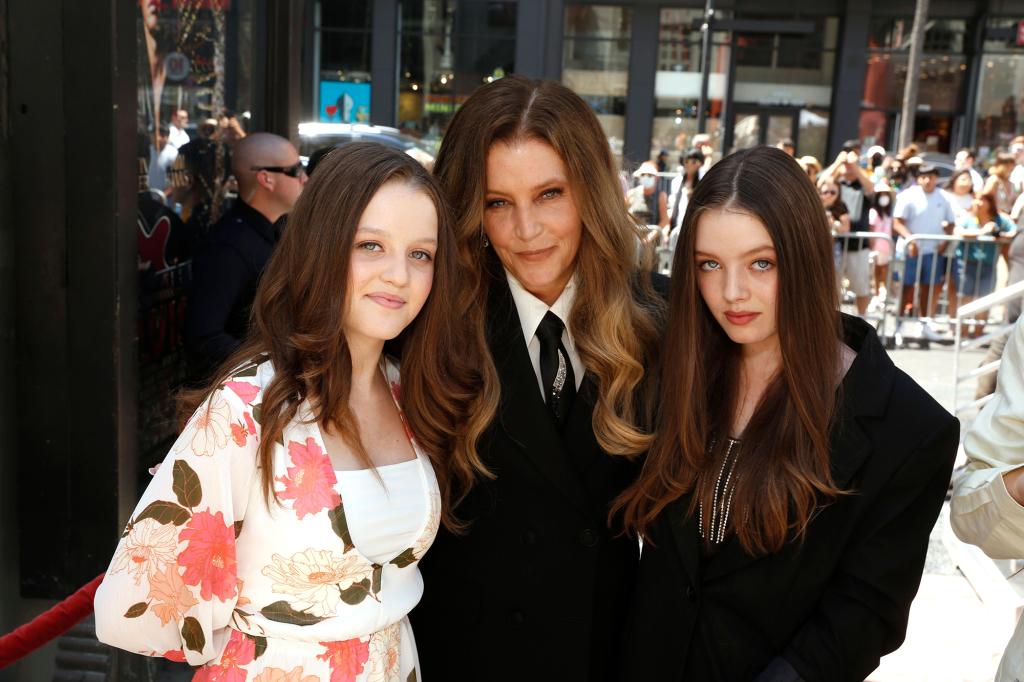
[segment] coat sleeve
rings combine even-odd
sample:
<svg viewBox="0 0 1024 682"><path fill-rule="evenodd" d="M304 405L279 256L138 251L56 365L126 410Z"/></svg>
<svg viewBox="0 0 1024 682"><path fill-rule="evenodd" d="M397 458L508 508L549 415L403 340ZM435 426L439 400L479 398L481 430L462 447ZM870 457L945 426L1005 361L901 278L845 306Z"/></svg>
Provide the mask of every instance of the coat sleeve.
<svg viewBox="0 0 1024 682"><path fill-rule="evenodd" d="M108 644L141 654L163 656L198 666L216 657L238 597L235 544L256 471L257 434L250 404L258 389L251 383L231 380L213 394L193 415L148 486L129 521L94 600L97 638Z"/></svg>
<svg viewBox="0 0 1024 682"><path fill-rule="evenodd" d="M1015 325L1005 347L994 397L983 409L974 422L964 441L968 464L958 475L955 482L955 491L951 504L951 524L956 534L961 540L977 545L990 556L997 559L1012 559L1024 557L1024 508L1011 497L1004 483L1003 474L1024 465L1024 319Z"/></svg>
<svg viewBox="0 0 1024 682"><path fill-rule="evenodd" d="M903 463L876 498L859 524L853 539L815 612L797 632L783 654L802 679L815 681L838 680L853 682L863 680L878 666L881 656L898 648L904 639L910 607L920 583L930 535L945 497L959 438L959 423L951 417Z"/></svg>

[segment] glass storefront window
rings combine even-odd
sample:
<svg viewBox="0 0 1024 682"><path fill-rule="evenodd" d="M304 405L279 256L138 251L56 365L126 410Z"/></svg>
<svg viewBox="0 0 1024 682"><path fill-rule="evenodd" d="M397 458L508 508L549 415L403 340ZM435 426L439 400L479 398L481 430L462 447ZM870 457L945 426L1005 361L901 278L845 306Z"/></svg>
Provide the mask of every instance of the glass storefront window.
<svg viewBox="0 0 1024 682"><path fill-rule="evenodd" d="M1013 138L1024 133L1024 48L1016 54L985 54L982 58L981 73L977 97L976 144L982 157L993 155L998 147L1006 148Z"/></svg>
<svg viewBox="0 0 1024 682"><path fill-rule="evenodd" d="M964 53L967 25L967 21L960 19L929 19L925 28L924 52L930 52L960 54ZM875 17L870 21L868 45L870 49L907 50L912 35L913 19L910 15L903 17Z"/></svg>
<svg viewBox="0 0 1024 682"><path fill-rule="evenodd" d="M583 98L594 110L606 135L617 162L621 163L624 137L632 12L629 7L594 5L568 5L565 11L565 36L563 42L563 83Z"/></svg>
<svg viewBox="0 0 1024 682"><path fill-rule="evenodd" d="M925 54L922 58L918 97L918 111L933 111L954 112L960 109L961 95L967 64L966 57L952 55ZM903 53L877 52L868 54L863 103L864 108L901 109L907 73L908 56Z"/></svg>
<svg viewBox="0 0 1024 682"><path fill-rule="evenodd" d="M188 379L184 350L183 326L193 255L209 229L235 198L230 175L230 145L243 136L253 119L253 64L257 63L254 42L256 1L206 2L199 0L181 0L177 2L139 2L136 12L137 47L137 122L139 185L137 200L138 298L137 350L139 395L136 402L139 461L152 463L163 457L177 433L174 396Z"/></svg>
<svg viewBox="0 0 1024 682"><path fill-rule="evenodd" d="M703 10L696 9L663 8L660 13L660 28L659 57L655 85L655 115L652 128L651 158L655 158L662 149L668 151L670 167L674 169L680 155L692 147L692 137L697 134L697 113L701 83L701 32L693 29L694 22L702 20ZM718 155L722 153L722 130L720 122L725 94L729 54L729 33L713 31L706 130Z"/></svg>
<svg viewBox="0 0 1024 682"><path fill-rule="evenodd" d="M317 121L333 123L371 123L371 48L372 5L367 4L341 10L335 2L316 2L314 23L315 51L317 82L314 91L314 108L317 112Z"/></svg>
<svg viewBox="0 0 1024 682"><path fill-rule="evenodd" d="M476 0L402 0L400 7L400 84L397 121L399 129L437 147L449 121L457 109L477 87L513 72L514 66L517 3L513 1L499 2Z"/></svg>

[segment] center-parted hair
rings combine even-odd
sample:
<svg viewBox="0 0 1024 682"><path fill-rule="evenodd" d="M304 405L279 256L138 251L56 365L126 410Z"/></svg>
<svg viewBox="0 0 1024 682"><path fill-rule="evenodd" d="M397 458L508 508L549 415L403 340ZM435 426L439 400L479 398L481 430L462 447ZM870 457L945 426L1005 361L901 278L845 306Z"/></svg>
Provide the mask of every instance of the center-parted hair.
<svg viewBox="0 0 1024 682"><path fill-rule="evenodd" d="M359 142L334 150L324 158L287 218L287 226L261 278L253 306L250 334L240 350L225 362L208 388L183 394L179 411L186 418L214 391L242 367L269 360L274 368L273 380L264 388L258 456L263 488L268 500L273 497L273 449L303 400L309 399L314 419L338 433L367 467L373 465L363 446L355 418L348 404L353 369L343 329L349 265L359 220L378 190L389 182L405 183L428 195L437 211L438 235L431 292L419 314L384 350L401 361L401 404L410 429L434 466L445 505L442 512L445 523L451 523L447 501L450 490L443 461L453 446L457 425L467 418L463 409L469 381L462 353L460 323L451 305L457 265L450 213L435 179L417 162L404 153L372 142Z"/></svg>
<svg viewBox="0 0 1024 682"><path fill-rule="evenodd" d="M831 233L817 191L796 161L778 148L758 147L730 155L710 169L693 191L682 225L673 265L666 338L672 350L662 354L656 438L638 480L616 500L615 511L623 511L626 527L643 535L669 503L691 492L689 514L694 514L699 504L712 509L715 485L738 399L740 347L730 339L705 305L698 286L695 247L697 226L705 212L721 210L748 214L763 223L772 240L777 259L778 285L775 314L782 356L780 371L767 389L744 432L734 475L736 484L729 524L748 554L775 552L793 537L801 537L817 505L840 494L830 474L830 431L836 407L840 368L841 325L835 281Z"/></svg>
<svg viewBox="0 0 1024 682"><path fill-rule="evenodd" d="M637 392L655 352L661 308L650 287L648 276L638 274L636 258L639 229L625 210L621 186L605 134L592 110L578 95L557 82L510 76L479 88L461 107L448 127L434 168L456 216L456 237L462 273L456 307L476 336L469 349L484 349L473 359L480 372L480 387L473 416L451 461L456 476L467 491L478 475L490 476L476 449L477 442L497 411L500 389L493 359L484 343L486 304L491 282L505 278L493 248L483 248L483 221L486 191L486 160L493 143L535 139L551 146L563 160L583 226L575 270L577 291L568 322L580 357L596 383L598 395L593 413L593 430L599 444L608 454L635 455L647 450L652 436L640 426L643 411L637 401Z"/></svg>

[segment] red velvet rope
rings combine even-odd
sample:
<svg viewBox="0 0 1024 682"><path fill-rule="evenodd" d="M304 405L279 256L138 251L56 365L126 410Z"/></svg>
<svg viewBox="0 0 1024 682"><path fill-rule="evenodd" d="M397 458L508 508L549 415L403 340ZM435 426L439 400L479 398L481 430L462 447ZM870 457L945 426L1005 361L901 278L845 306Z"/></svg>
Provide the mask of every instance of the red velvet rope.
<svg viewBox="0 0 1024 682"><path fill-rule="evenodd" d="M86 617L92 612L94 595L105 574L101 574L66 599L10 633L0 638L0 668L7 666L29 654L64 633Z"/></svg>

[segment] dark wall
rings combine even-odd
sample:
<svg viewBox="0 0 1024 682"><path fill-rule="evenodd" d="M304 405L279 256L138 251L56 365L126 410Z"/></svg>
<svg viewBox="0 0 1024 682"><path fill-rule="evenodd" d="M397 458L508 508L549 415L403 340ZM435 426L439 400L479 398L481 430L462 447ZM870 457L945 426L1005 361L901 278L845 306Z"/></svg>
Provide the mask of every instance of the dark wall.
<svg viewBox="0 0 1024 682"><path fill-rule="evenodd" d="M62 598L106 568L125 509L118 509L119 489L130 489L134 499L135 291L136 276L135 199L137 188L135 161L135 7L121 0L72 4L57 0L16 0L8 6L10 85L9 93L10 131L9 164L10 220L14 258L13 353L14 364L13 448L0 450L6 467L17 463L19 577L21 598Z"/></svg>

